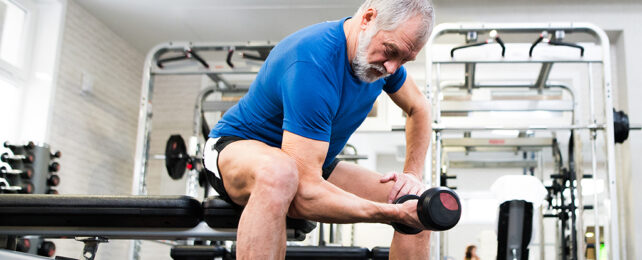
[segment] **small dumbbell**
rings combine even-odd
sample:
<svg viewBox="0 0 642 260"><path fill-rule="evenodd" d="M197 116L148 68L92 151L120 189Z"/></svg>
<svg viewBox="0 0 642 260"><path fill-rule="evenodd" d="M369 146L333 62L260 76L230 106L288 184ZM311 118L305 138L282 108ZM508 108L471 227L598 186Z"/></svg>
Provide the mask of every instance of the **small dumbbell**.
<svg viewBox="0 0 642 260"><path fill-rule="evenodd" d="M58 185L60 181L60 177L58 175L54 175L52 174L47 180L47 185L54 187Z"/></svg>
<svg viewBox="0 0 642 260"><path fill-rule="evenodd" d="M30 182L26 182L24 183L19 185L20 189L21 188L19 191L21 193L29 194L33 193L34 189L34 187L32 183Z"/></svg>
<svg viewBox="0 0 642 260"><path fill-rule="evenodd" d="M61 154L62 155L60 151L56 151L55 153L51 154L50 153L50 158L53 159L57 158L61 158Z"/></svg>
<svg viewBox="0 0 642 260"><path fill-rule="evenodd" d="M56 162L53 162L49 167L49 172L58 172L60 168L60 164Z"/></svg>
<svg viewBox="0 0 642 260"><path fill-rule="evenodd" d="M16 251L23 252L28 252L31 246L31 241L28 239L24 238L20 238L17 243L16 246Z"/></svg>
<svg viewBox="0 0 642 260"><path fill-rule="evenodd" d="M8 174L19 175L24 179L31 179L32 175L33 177L33 170L32 172L31 168L27 167L22 170L11 169L7 169L7 168L3 166L1 167L0 168L0 173L4 174Z"/></svg>
<svg viewBox="0 0 642 260"><path fill-rule="evenodd" d="M34 156L28 153L23 155L14 155L12 156L7 153L3 153L0 157L0 160L4 162L18 161L22 161L28 163L32 163L34 160Z"/></svg>
<svg viewBox="0 0 642 260"><path fill-rule="evenodd" d="M37 254L41 256L50 257L52 257L55 253L56 248L54 243L49 241L43 241L38 249Z"/></svg>
<svg viewBox="0 0 642 260"><path fill-rule="evenodd" d="M14 150L18 148L20 148L33 149L35 146L36 145L32 142L31 141L29 142L25 145L12 144L7 141L5 142L4 142L3 146L12 150Z"/></svg>
<svg viewBox="0 0 642 260"><path fill-rule="evenodd" d="M424 230L444 231L452 228L457 224L461 216L461 203L456 193L450 189L445 187L435 187L427 190L419 196L410 194L399 197L393 203L398 204L414 199L418 200L417 205L417 210L418 218L423 225L425 229L418 229L399 223L394 222L391 224L396 231L405 234L417 234Z"/></svg>

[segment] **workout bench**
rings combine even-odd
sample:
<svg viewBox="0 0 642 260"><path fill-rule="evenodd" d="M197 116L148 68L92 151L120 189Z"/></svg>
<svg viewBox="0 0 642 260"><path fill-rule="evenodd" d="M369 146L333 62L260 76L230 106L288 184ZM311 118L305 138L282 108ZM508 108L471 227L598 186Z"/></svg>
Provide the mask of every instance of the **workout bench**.
<svg viewBox="0 0 642 260"><path fill-rule="evenodd" d="M202 204L194 198L186 196L118 196L96 195L30 195L4 194L0 197L0 236L11 237L33 235L45 238L74 238L85 243L81 258L87 260L94 259L98 244L113 239L172 240L198 239L223 241L236 239L236 230L242 209L217 198L208 198ZM292 240L303 240L307 234L317 226L315 222L287 218L287 237ZM0 250L1 259L42 259L41 257L28 255L6 250Z"/></svg>

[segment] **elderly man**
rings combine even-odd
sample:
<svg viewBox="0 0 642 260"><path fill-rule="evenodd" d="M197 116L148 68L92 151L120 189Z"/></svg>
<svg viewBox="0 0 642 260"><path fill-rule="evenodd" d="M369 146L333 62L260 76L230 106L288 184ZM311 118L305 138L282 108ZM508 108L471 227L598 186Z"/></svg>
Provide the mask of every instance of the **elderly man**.
<svg viewBox="0 0 642 260"><path fill-rule="evenodd" d="M228 111L210 133L205 149L205 165L211 172L209 182L225 200L244 207L237 234L237 257L241 259L283 259L285 254L285 216L323 222L344 223L364 222L383 223L398 222L412 227L423 228L417 217L415 200L400 204L389 204L395 199L406 194L420 194L425 189L421 182L421 174L430 135L430 110L426 100L402 64L413 60L426 42L433 24L433 8L428 0L367 0L353 17L309 26L287 37L274 47L246 95ZM403 173L393 173L383 176L353 164L340 162L335 159L349 138L366 117L382 90L408 114L406 129L407 150ZM390 251L391 259L427 259L430 230L415 235L406 235L395 232Z"/></svg>

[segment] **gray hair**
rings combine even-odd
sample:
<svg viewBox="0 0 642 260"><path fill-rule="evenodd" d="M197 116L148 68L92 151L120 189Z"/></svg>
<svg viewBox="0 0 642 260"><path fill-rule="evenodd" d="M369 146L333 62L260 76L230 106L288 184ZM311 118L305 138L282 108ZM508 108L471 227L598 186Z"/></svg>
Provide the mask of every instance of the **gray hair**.
<svg viewBox="0 0 642 260"><path fill-rule="evenodd" d="M432 4L430 0L366 0L360 7L353 17L357 17L364 13L368 8L372 8L377 11L377 15L374 21L377 29L389 31L394 30L401 24L407 21L408 19L418 15L421 17L422 21L418 35L418 39L425 41L432 29L434 22L434 12Z"/></svg>

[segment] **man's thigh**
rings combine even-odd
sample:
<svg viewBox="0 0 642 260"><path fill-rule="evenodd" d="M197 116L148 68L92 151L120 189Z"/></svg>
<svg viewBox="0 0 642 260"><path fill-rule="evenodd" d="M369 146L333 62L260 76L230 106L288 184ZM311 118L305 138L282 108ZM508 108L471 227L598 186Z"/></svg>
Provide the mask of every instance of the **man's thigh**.
<svg viewBox="0 0 642 260"><path fill-rule="evenodd" d="M250 194L253 189L257 174L261 174L263 168L270 165L278 164L279 161L288 159L287 155L277 148L272 147L262 142L254 140L240 140L229 144L219 153L218 160L218 166L225 190L234 203L243 206L247 204Z"/></svg>
<svg viewBox="0 0 642 260"><path fill-rule="evenodd" d="M394 183L394 182L381 183L380 180L382 177L379 173L369 170L355 164L346 162L339 162L339 163L329 177L328 181L346 191L354 194L362 198L383 203L387 203L387 199Z"/></svg>

